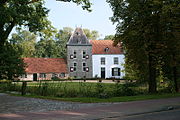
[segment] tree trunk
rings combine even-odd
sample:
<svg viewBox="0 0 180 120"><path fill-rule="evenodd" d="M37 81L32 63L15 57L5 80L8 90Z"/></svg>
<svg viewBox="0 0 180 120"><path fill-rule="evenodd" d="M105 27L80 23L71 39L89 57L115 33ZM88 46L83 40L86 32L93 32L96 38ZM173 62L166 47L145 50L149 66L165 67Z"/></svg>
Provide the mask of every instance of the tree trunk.
<svg viewBox="0 0 180 120"><path fill-rule="evenodd" d="M157 91L156 78L156 67L155 67L153 58L151 54L149 52L149 80L148 85L149 83L149 88L148 92L151 93L156 93Z"/></svg>
<svg viewBox="0 0 180 120"><path fill-rule="evenodd" d="M173 78L175 90L177 92L179 92L179 88L177 80L177 72L176 63L175 54L171 55L173 56L173 60L175 63L173 66Z"/></svg>

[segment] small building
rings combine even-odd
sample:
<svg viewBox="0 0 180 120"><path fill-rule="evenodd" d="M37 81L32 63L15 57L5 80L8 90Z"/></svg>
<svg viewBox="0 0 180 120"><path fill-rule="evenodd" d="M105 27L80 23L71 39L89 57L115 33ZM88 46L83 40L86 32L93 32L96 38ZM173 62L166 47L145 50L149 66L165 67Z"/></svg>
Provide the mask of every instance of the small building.
<svg viewBox="0 0 180 120"><path fill-rule="evenodd" d="M121 78L126 75L125 74L123 71L124 69L123 65L125 64L124 61L124 56L123 51L120 45L114 46L113 45L113 41L111 40L91 40L92 48L92 54L93 72L93 77L108 78Z"/></svg>
<svg viewBox="0 0 180 120"><path fill-rule="evenodd" d="M24 58L24 62L26 65L26 67L25 72L27 73L20 76L20 80L31 80L35 81L40 80L51 80L53 77L64 78L68 77L67 68L67 64L65 60L61 58Z"/></svg>

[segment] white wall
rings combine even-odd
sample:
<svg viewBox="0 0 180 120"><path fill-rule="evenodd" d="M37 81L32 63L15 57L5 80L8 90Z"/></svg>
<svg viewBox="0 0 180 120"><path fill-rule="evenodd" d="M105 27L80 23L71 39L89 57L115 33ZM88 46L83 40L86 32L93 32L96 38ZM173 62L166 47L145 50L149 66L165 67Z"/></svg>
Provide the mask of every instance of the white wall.
<svg viewBox="0 0 180 120"><path fill-rule="evenodd" d="M124 68L122 64L124 64L124 55L122 54L110 54L112 55L104 54L94 54L93 56L92 54L93 68L93 76L94 78L97 74L98 77L101 77L101 67L105 67L105 78L109 78L113 77L117 78L121 78L126 75L125 74L125 73L122 72L123 69L124 71ZM112 68L115 68L113 67L117 67L121 69L121 73L121 75L119 76L112 76ZM118 65L114 65L114 57L118 57L119 63ZM101 57L105 57L105 65L101 65Z"/></svg>

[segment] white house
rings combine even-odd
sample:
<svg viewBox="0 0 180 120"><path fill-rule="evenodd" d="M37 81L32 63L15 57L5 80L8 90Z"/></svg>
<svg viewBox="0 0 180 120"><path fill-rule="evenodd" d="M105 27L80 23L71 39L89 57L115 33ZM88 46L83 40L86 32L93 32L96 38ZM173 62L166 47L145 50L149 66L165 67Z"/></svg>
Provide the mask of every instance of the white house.
<svg viewBox="0 0 180 120"><path fill-rule="evenodd" d="M113 46L113 41L111 40L91 40L92 48L92 55L93 73L93 77L108 78L121 78L126 75L124 74L126 73L122 72L124 68L123 66L124 62L124 55L122 50L120 46Z"/></svg>

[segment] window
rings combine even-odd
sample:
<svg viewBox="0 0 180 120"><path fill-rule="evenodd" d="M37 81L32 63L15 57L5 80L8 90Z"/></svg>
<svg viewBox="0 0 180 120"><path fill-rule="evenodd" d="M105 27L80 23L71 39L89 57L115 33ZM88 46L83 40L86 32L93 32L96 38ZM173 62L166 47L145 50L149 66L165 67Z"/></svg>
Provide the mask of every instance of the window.
<svg viewBox="0 0 180 120"><path fill-rule="evenodd" d="M86 63L83 63L83 72L86 72Z"/></svg>
<svg viewBox="0 0 180 120"><path fill-rule="evenodd" d="M46 78L46 73L40 73L40 76L38 77L42 78Z"/></svg>
<svg viewBox="0 0 180 120"><path fill-rule="evenodd" d="M63 77L61 78L65 77L65 73L61 73L59 76L59 77Z"/></svg>
<svg viewBox="0 0 180 120"><path fill-rule="evenodd" d="M74 57L75 59L77 54L76 51L74 51Z"/></svg>
<svg viewBox="0 0 180 120"><path fill-rule="evenodd" d="M70 55L70 59L76 58L77 52L75 50L74 53Z"/></svg>
<svg viewBox="0 0 180 120"><path fill-rule="evenodd" d="M19 77L23 78L27 78L27 74L23 74Z"/></svg>
<svg viewBox="0 0 180 120"><path fill-rule="evenodd" d="M52 77L57 77L57 74L56 73L52 73Z"/></svg>
<svg viewBox="0 0 180 120"><path fill-rule="evenodd" d="M77 63L74 63L74 67L78 66L77 65Z"/></svg>
<svg viewBox="0 0 180 120"><path fill-rule="evenodd" d="M118 57L114 57L114 64L118 65L119 64Z"/></svg>
<svg viewBox="0 0 180 120"><path fill-rule="evenodd" d="M77 63L74 63L73 66L74 66L73 71L76 71L77 67Z"/></svg>
<svg viewBox="0 0 180 120"><path fill-rule="evenodd" d="M83 51L83 57L85 60L86 56L86 51Z"/></svg>
<svg viewBox="0 0 180 120"><path fill-rule="evenodd" d="M120 76L120 68L112 68L112 76Z"/></svg>
<svg viewBox="0 0 180 120"><path fill-rule="evenodd" d="M102 57L101 60L101 65L105 65L105 57Z"/></svg>
<svg viewBox="0 0 180 120"><path fill-rule="evenodd" d="M109 48L107 47L103 50L106 52L110 51L109 50Z"/></svg>

